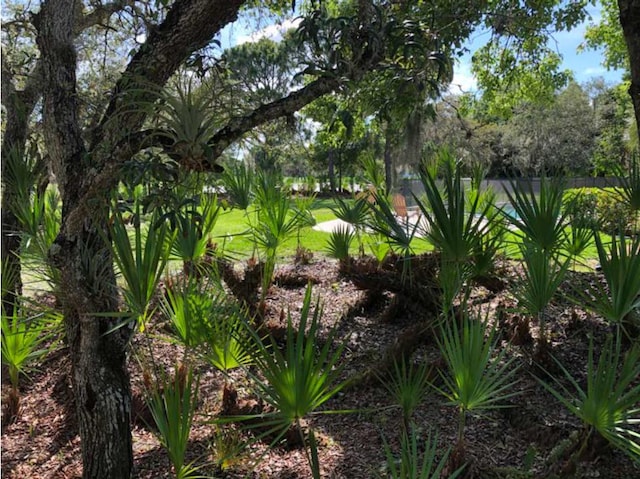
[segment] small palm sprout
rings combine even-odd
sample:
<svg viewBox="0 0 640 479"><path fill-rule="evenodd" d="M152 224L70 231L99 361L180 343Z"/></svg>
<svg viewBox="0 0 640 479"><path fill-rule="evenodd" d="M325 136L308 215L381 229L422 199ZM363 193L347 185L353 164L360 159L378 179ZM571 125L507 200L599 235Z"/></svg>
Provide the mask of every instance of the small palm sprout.
<svg viewBox="0 0 640 479"><path fill-rule="evenodd" d="M341 225L333 231L331 233L328 240L327 248L327 252L331 257L339 260L344 265L348 265L350 257L350 247L355 235L349 226L345 225Z"/></svg>
<svg viewBox="0 0 640 479"><path fill-rule="evenodd" d="M253 172L243 161L233 162L232 166L227 166L221 177L222 183L231 201L232 206L246 211L249 207L253 199L254 180L254 176Z"/></svg>
<svg viewBox="0 0 640 479"><path fill-rule="evenodd" d="M356 196L353 200L347 201L339 197L334 198L335 205L330 206L330 208L337 218L345 222L350 224L353 229L354 236L358 242L360 255L364 254L362 235L367 225L367 221L370 215L369 204L365 196Z"/></svg>
<svg viewBox="0 0 640 479"><path fill-rule="evenodd" d="M628 321L633 321L633 315L638 313L640 306L640 235L630 239L626 238L623 234L611 237L611 246L607 249L601 240L600 235L596 234L596 245L601 268L608 287L608 294L600 287L595 293L595 301L588 305L610 322L624 329ZM628 326L635 328L640 328L640 320L637 319Z"/></svg>
<svg viewBox="0 0 640 479"><path fill-rule="evenodd" d="M606 282L606 288L602 285L593 286L585 293L578 290L576 300L602 316L613 325L626 331L627 335L633 336L633 331L640 326L634 317L640 307L640 236L630 239L622 233L613 236L610 246L606 247L600 235L596 233L595 237L602 273Z"/></svg>
<svg viewBox="0 0 640 479"><path fill-rule="evenodd" d="M182 284L174 285L166 290L165 297L160 306L163 313L171 322L174 332L174 339L185 347L185 355L191 350L204 344L207 340L206 329L206 324L212 309L212 300L203 287L195 279L188 279Z"/></svg>
<svg viewBox="0 0 640 479"><path fill-rule="evenodd" d="M579 460L596 433L637 461L640 461L640 435L637 431L637 427L640 423L640 385L637 380L640 375L640 347L636 345L624 355L621 351L621 335L618 334L614 343L611 337L607 338L596 364L594 357L593 339L590 343L587 364L587 384L585 389L557 359L556 361L570 384L570 388L554 377L555 387L538 378L539 383L546 389L582 421L585 427L581 436L583 442L574 459Z"/></svg>
<svg viewBox="0 0 640 479"><path fill-rule="evenodd" d="M167 452L174 469L176 479L191 479L203 477L197 474L199 468L192 463L185 464L185 457L191 428L197 405L198 395L198 380L194 379L192 370L177 367L173 377L164 377L160 384L150 391L147 402L157 429L158 439Z"/></svg>
<svg viewBox="0 0 640 479"><path fill-rule="evenodd" d="M422 446L414 426L408 430L403 430L400 439L400 457L396 458L387 442L383 437L386 460L384 477L391 479L439 479L444 478L444 472L450 452L446 450L438 462L435 457L438 451L437 436L428 435ZM460 476L463 470L464 466L445 476L450 479Z"/></svg>
<svg viewBox="0 0 640 479"><path fill-rule="evenodd" d="M138 321L139 326L143 329L147 319L153 314L149 307L166 265L169 254L168 241L166 241L169 236L167 228L163 222L156 230L151 226L147 232L143 235L140 218L141 214L140 204L136 203L133 219L133 229L134 236L132 244L122 213L116 209L114 213L114 220L110 226L110 233L112 240L110 244L114 260L124 281L124 299L132 314L131 320ZM149 225L155 225L158 218L155 214Z"/></svg>
<svg viewBox="0 0 640 479"><path fill-rule="evenodd" d="M299 215L291 207L291 199L282 192L275 175L261 172L258 176L255 201L257 208L257 222L252 227L252 232L255 243L265 256L262 277L260 304L264 305L268 291L271 286L275 271L277 254L282 244L292 236L299 224Z"/></svg>
<svg viewBox="0 0 640 479"><path fill-rule="evenodd" d="M379 380L391 395L398 406L402 409L404 430L408 431L411 418L413 413L425 397L429 387L429 376L432 369L424 362L418 365L413 363L407 364L407 360L403 358L400 362L394 362L394 369L387 375L383 375L379 376Z"/></svg>
<svg viewBox="0 0 640 479"><path fill-rule="evenodd" d="M10 418L15 417L19 410L20 395L19 390L20 376L27 374L31 365L50 350L42 346L48 338L52 328L57 322L56 317L50 313L27 316L23 306L14 306L11 317L3 313L1 319L1 327L2 335L1 350L2 362L8 369L11 386L7 404L7 410Z"/></svg>
<svg viewBox="0 0 640 479"><path fill-rule="evenodd" d="M513 379L519 369L513 366L513 359L506 360L506 349L496 353L495 327L489 329L487 338L484 337L488 329L485 322L465 316L460 327L456 324L456 320L447 321L442 328L442 335L438 345L447 364L447 373L439 372L445 384L441 387L434 387L449 400L449 404L458 407L458 443L456 449L463 456L465 423L468 413L479 410L489 410L504 407L499 403L518 394L510 391L517 381Z"/></svg>
<svg viewBox="0 0 640 479"><path fill-rule="evenodd" d="M210 271L210 265L208 261L213 252L210 241L210 236L219 218L221 208L215 195L203 194L175 216L177 231L171 241L171 252L174 257L182 261L185 275L199 277Z"/></svg>
<svg viewBox="0 0 640 479"><path fill-rule="evenodd" d="M524 276L515 291L515 295L521 308L527 313L537 319L540 328L538 345L540 353L544 354L547 346L546 323L546 312L548 306L566 275L570 262L569 258L563 258L556 252L544 250L525 242L520 247L524 260Z"/></svg>

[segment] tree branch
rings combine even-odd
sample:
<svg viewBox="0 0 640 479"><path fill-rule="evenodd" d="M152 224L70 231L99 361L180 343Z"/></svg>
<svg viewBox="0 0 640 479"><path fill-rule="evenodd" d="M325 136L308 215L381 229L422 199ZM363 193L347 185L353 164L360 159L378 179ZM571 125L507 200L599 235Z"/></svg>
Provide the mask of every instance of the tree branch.
<svg viewBox="0 0 640 479"><path fill-rule="evenodd" d="M150 87L161 87L188 57L194 52L206 46L223 27L236 19L240 8L246 0L176 0L161 25L150 32L146 42L138 49L114 89L104 115L91 141L91 150L95 149L101 141L113 142L118 141L117 136L118 131L107 131L109 122L118 111L121 105L126 104L135 96L135 102L139 103L153 98ZM119 115L116 130L135 131L139 129L145 117L145 113L140 111Z"/></svg>
<svg viewBox="0 0 640 479"><path fill-rule="evenodd" d="M285 97L261 106L247 115L232 121L226 126L214 134L208 142L213 151L212 159L218 159L224 150L250 130L260 125L278 118L292 114L319 97L336 90L341 84L339 78L324 76Z"/></svg>
<svg viewBox="0 0 640 479"><path fill-rule="evenodd" d="M117 0L112 2L97 6L91 12L80 17L76 22L74 28L74 34L77 36L85 30L93 26L104 24L109 18L113 14L123 10L128 7L133 7L135 3L135 0Z"/></svg>

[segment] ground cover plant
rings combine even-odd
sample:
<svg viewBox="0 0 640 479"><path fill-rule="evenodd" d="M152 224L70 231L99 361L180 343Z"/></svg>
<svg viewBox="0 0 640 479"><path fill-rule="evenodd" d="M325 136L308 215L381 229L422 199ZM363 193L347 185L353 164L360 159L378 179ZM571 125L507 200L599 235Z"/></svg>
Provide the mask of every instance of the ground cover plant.
<svg viewBox="0 0 640 479"><path fill-rule="evenodd" d="M422 177L430 193L418 205L424 219L407 230L383 193L374 195L375 202L339 201L333 209L344 212L357 204L363 242L384 240L388 250L376 258L358 245L321 232L307 243L312 221L297 222L307 212L323 220L333 219L328 200L298 201L285 195L276 179L263 178L250 202L223 209L225 198L196 195L172 216L160 210L144 214L136 204L126 212L113 202L114 255L125 309L119 328L144 325L133 339L131 360L136 477L279 477L426 478L601 477L628 478L638 474L638 346L634 335L640 291L637 282L638 239L596 234L577 240L563 223L541 244L535 199L518 192L522 211L516 233L497 235L478 275L478 234L506 220L490 199L464 191L458 166L449 162L443 187L426 168ZM3 474L9 477L73 477L79 474L78 444L63 335L58 329L47 337L31 334L16 317L3 315L3 364L17 370L4 350L21 337L28 359L44 345L59 352L36 357L36 368L18 385L3 383L4 395L20 388L20 406L10 423L3 421ZM569 267L580 262L578 243L586 243L598 253L603 272ZM236 244L237 235L219 234L221 227L234 230L249 246L239 260L225 250ZM304 263L293 261L300 246L311 249L315 257ZM506 256L508 238L516 240L521 256ZM339 263L322 255L329 248L342 256ZM55 305L51 292L39 294L38 301ZM548 344L543 362L533 341ZM556 203L550 208L554 225L561 222ZM289 259L283 259L282 248L289 244Z"/></svg>

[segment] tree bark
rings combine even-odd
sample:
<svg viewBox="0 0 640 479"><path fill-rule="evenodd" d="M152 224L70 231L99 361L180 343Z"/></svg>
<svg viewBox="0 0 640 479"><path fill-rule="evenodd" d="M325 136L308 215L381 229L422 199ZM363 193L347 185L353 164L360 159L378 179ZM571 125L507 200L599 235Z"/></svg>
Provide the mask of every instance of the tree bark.
<svg viewBox="0 0 640 479"><path fill-rule="evenodd" d="M332 148L330 148L328 154L328 175L331 193L336 193L335 168L335 150Z"/></svg>
<svg viewBox="0 0 640 479"><path fill-rule="evenodd" d="M14 306L22 291L20 251L21 245L21 228L13 210L13 204L17 195L14 184L10 181L6 181L9 176L7 156L12 155L22 158L25 152L25 145L27 140L29 119L40 95L37 88L40 71L39 65L35 67L30 79L23 91L17 91L14 86L12 76L3 58L2 65L2 103L5 107L6 115L5 129L2 142L2 151L6 158L2 162L2 185L1 220L2 224L0 250L3 266L7 271L11 271L12 284L8 284L3 278L3 285L2 306L6 315L12 317Z"/></svg>
<svg viewBox="0 0 640 479"><path fill-rule="evenodd" d="M640 0L618 0L618 4L620 13L620 21L622 28L629 55L631 83L629 90L634 109L638 136L640 139Z"/></svg>
<svg viewBox="0 0 640 479"><path fill-rule="evenodd" d="M106 201L91 204L94 214L85 216L80 225L69 222L69 213L77 208L85 187L95 173L82 139L78 118L76 87L76 51L73 42L73 24L74 0L49 0L43 4L36 22L38 29L37 39L43 65L43 114L46 143L60 187L63 201L62 228L51 253L54 263L61 271L60 295L72 366L72 377L82 452L84 478L129 478L133 467L132 442L130 428L130 393L126 363L126 348L132 332L130 328L113 329L118 319L96 315L117 311L117 291L111 256L103 235L108 210Z"/></svg>
<svg viewBox="0 0 640 479"><path fill-rule="evenodd" d="M392 190L394 182L393 168L392 147L392 140L391 127L387 124L385 138L384 159L385 181L386 192L390 193Z"/></svg>

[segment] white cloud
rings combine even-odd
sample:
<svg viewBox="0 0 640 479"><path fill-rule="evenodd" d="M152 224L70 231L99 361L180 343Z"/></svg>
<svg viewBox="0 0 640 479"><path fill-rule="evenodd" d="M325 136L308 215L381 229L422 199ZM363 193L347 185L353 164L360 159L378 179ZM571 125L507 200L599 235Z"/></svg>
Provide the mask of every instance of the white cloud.
<svg viewBox="0 0 640 479"><path fill-rule="evenodd" d="M301 20L299 17L294 19L288 19L282 22L270 25L260 30L248 34L240 35L236 41L236 45L240 45L244 43L252 42L256 42L264 38L268 38L275 41L281 40L284 33L290 29L297 28Z"/></svg>
<svg viewBox="0 0 640 479"><path fill-rule="evenodd" d="M471 71L471 65L470 60L458 60L455 65L453 79L449 87L449 93L454 94L458 94L475 91L478 87L476 79Z"/></svg>
<svg viewBox="0 0 640 479"><path fill-rule="evenodd" d="M601 75L607 72L606 68L602 66L598 66L600 67L589 67L583 70L582 74L586 76L590 76Z"/></svg>

